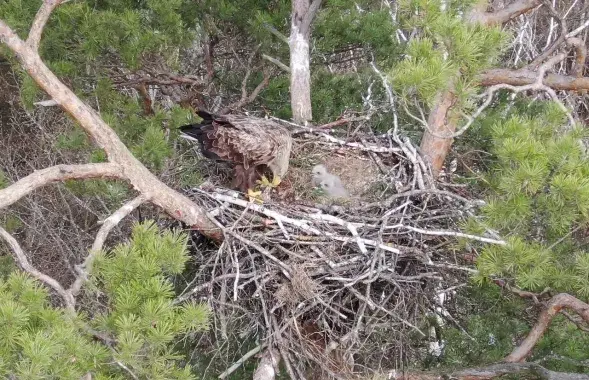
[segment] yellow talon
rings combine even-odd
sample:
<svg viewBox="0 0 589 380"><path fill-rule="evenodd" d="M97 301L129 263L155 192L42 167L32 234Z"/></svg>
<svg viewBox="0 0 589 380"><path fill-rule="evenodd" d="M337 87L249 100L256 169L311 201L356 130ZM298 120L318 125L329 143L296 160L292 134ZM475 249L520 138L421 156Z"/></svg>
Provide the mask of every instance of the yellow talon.
<svg viewBox="0 0 589 380"><path fill-rule="evenodd" d="M257 183L261 185L262 188L276 188L281 182L281 180L279 176L275 176L272 181L271 183L266 176L262 176L260 180L256 181Z"/></svg>
<svg viewBox="0 0 589 380"><path fill-rule="evenodd" d="M268 180L266 176L262 176L261 179L262 180L255 181L263 187L267 187L271 186L271 184L269 180Z"/></svg>
<svg viewBox="0 0 589 380"><path fill-rule="evenodd" d="M248 189L247 192L247 198L248 198L250 202L261 203L259 204L263 203L263 201L260 197L260 195L263 193L260 191L255 191L252 189Z"/></svg>

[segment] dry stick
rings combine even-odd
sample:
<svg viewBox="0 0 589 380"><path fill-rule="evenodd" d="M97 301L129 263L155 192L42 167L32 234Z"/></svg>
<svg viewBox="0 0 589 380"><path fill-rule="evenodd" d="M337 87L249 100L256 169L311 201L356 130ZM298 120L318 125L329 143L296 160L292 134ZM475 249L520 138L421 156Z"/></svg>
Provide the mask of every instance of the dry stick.
<svg viewBox="0 0 589 380"><path fill-rule="evenodd" d="M294 219L283 215L278 212L256 204L243 200L234 198L223 194L213 193L214 194L207 194L218 201L231 203L243 207L249 207L253 210L276 220L280 219L282 223L292 225L314 235L322 236L326 236L335 240L347 243L351 241L361 241L364 245L378 247L384 250L398 254L401 254L400 250L384 244L371 240L362 238L356 239L337 235L337 234L322 231L309 225L309 221Z"/></svg>
<svg viewBox="0 0 589 380"><path fill-rule="evenodd" d="M115 133L104 121L97 112L83 102L63 83L55 75L43 62L36 49L36 43L51 12L60 2L56 0L45 0L37 15L32 29L31 44L25 43L4 21L0 20L0 40L14 52L23 67L41 88L75 119L92 139L96 145L104 150L110 162L120 167L120 176L129 181L137 191L148 196L152 202L163 209L174 218L187 224L199 230L204 234L218 241L223 240L221 231L207 213L188 198L165 185L138 160L132 154Z"/></svg>
<svg viewBox="0 0 589 380"><path fill-rule="evenodd" d="M61 284L51 277L42 273L32 266L28 260L27 256L22 249L14 237L1 227L0 228L0 235L8 244L14 253L16 261L23 270L38 280L44 283L54 290L55 292L59 294L64 301L67 309L74 314L75 311L75 301L72 295L61 286Z"/></svg>
<svg viewBox="0 0 589 380"><path fill-rule="evenodd" d="M497 84L488 88L481 96L487 98L472 115L462 114L468 120L466 124L454 133L441 135L433 131L426 122L424 124L430 134L436 137L446 139L452 139L460 136L465 133L477 117L491 104L495 92L501 89L508 89L515 93L532 90L547 92L553 100L566 115L571 125L575 125L575 120L567 108L560 100L555 92L551 87L544 84L544 77L547 70L554 65L567 57L562 53L553 57L540 66L536 74L536 79L533 83L521 86L515 86L503 83Z"/></svg>
<svg viewBox="0 0 589 380"><path fill-rule="evenodd" d="M563 308L567 308L573 310L587 322L589 322L589 304L586 303L566 293L560 293L552 298L548 303L545 310L541 314L536 324L523 342L506 357L503 361L513 363L523 361L530 353L538 341L547 329L552 320Z"/></svg>
<svg viewBox="0 0 589 380"><path fill-rule="evenodd" d="M489 238L481 237L474 235L451 231L435 230L427 230L420 228L405 225L401 224L397 224L392 226L387 226L386 229L397 229L399 228L406 229L426 235L439 236L451 236L461 238L465 238L482 242L499 245L506 246L507 242L503 240L498 240Z"/></svg>
<svg viewBox="0 0 589 380"><path fill-rule="evenodd" d="M528 67L534 67L545 61L544 60L548 57L555 52L558 47L566 41L566 35L568 31L566 20L559 15L550 2L546 0L542 0L543 6L547 8L552 18L555 18L559 24L561 31L558 39L553 42L549 48L544 51L529 64Z"/></svg>
<svg viewBox="0 0 589 380"><path fill-rule="evenodd" d="M93 261L101 251L108 235L112 229L116 226L127 216L148 199L145 195L140 195L124 205L106 219L104 221L96 236L90 252L83 263L80 267L80 273L68 291L73 297L77 296L83 284L87 281L87 277L91 269Z"/></svg>
<svg viewBox="0 0 589 380"><path fill-rule="evenodd" d="M255 355L262 350L262 345L259 345L249 351L245 354L231 366L218 376L220 378L218 379L223 379L227 377L233 373L236 370L244 363L253 356Z"/></svg>
<svg viewBox="0 0 589 380"><path fill-rule="evenodd" d="M326 133L324 129L320 129L322 126L315 128L303 126L289 121L272 116L270 118L278 122L289 125L291 127L297 127L290 133L294 135L304 133L308 133L317 135L328 141L328 142L347 147L364 151L368 151L378 153L400 153L402 148L389 148L372 145L367 145L355 142L348 142L334 137ZM361 121L363 118L359 118Z"/></svg>

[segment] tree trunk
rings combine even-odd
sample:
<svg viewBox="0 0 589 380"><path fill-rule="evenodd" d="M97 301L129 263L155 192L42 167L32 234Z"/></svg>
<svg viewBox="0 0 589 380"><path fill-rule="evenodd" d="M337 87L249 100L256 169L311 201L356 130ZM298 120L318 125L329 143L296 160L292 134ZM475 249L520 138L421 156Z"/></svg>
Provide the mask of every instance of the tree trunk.
<svg viewBox="0 0 589 380"><path fill-rule="evenodd" d="M290 83L291 105L294 123L304 124L312 119L311 92L310 65L310 25L320 5L321 0L292 0L291 29L289 41L290 55L290 63L291 79Z"/></svg>
<svg viewBox="0 0 589 380"><path fill-rule="evenodd" d="M452 135L456 129L456 123L448 118L451 107L455 101L455 95L450 91L446 90L438 94L435 106L431 111L428 120L428 128L422 137L420 149L424 158L431 166L432 174L437 177L443 166L447 154L452 146L453 138L445 138L442 136Z"/></svg>
<svg viewBox="0 0 589 380"><path fill-rule="evenodd" d="M421 152L427 162L431 165L432 173L437 176L442 168L446 157L452 146L453 139L444 137L455 133L457 120L450 120L448 116L455 101L455 96L452 92L453 87L451 84L448 90L443 91L438 94L436 104L432 109L428 119L428 130L425 131L421 141ZM465 21L471 23L479 23L485 25L495 25L502 24L522 14L527 12L540 4L541 0L518 0L495 12L485 12L488 2L481 2L471 10L471 12L465 17Z"/></svg>

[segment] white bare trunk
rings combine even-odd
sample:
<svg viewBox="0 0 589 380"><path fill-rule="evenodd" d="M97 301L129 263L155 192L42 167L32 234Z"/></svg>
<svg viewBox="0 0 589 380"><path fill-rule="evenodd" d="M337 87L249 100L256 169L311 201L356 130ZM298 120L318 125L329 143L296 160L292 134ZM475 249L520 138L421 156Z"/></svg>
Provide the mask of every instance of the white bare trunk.
<svg viewBox="0 0 589 380"><path fill-rule="evenodd" d="M308 121L312 120L310 69L309 39L300 32L300 28L293 23L289 42L290 48L290 59L291 79L290 83L291 103L293 116L293 120L297 123L303 124Z"/></svg>
<svg viewBox="0 0 589 380"><path fill-rule="evenodd" d="M290 83L291 105L293 116L293 120L297 123L304 124L312 119L311 92L310 65L310 25L321 3L321 0L292 0L291 28L289 41L290 55L290 63L291 79Z"/></svg>

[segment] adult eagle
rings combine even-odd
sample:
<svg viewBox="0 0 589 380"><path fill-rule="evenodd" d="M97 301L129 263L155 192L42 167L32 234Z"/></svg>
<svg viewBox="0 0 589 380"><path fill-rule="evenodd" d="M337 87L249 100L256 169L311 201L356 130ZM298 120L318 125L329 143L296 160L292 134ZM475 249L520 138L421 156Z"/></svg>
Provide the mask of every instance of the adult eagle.
<svg viewBox="0 0 589 380"><path fill-rule="evenodd" d="M266 119L240 115L214 115L204 111L197 111L198 116L203 119L201 122L180 127L182 137L199 142L203 155L208 158L219 161L226 161L235 165L235 176L232 185L245 193L250 193L255 186L256 180L260 179L268 169L273 175L273 185L277 186L288 171L290 154L292 147L292 140L289 130L277 123Z"/></svg>

